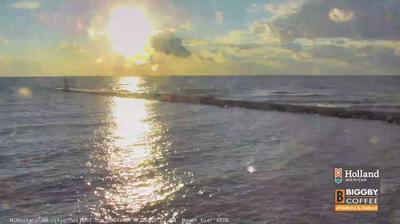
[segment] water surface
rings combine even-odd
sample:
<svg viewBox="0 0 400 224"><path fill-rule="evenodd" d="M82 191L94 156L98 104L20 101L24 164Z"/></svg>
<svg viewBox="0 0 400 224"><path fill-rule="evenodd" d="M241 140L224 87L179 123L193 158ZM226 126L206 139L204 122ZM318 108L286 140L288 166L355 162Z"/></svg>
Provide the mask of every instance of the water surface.
<svg viewBox="0 0 400 224"><path fill-rule="evenodd" d="M61 78L0 78L0 215L2 222L8 223L10 217L85 217L106 220L113 218L141 218L159 223L167 222L176 219L179 224L182 218L225 217L232 223L400 223L400 165L400 126L382 122L334 118L312 115L250 110L238 108L221 108L203 105L176 104L146 100L58 92L50 89L63 84ZM285 77L196 77L130 78L72 78L71 85L82 88L126 90L133 92L166 93L215 96L227 98L302 104L359 107L375 110L398 111L400 103L400 77L306 77L289 76ZM382 198L380 212L368 214L340 214L333 212L333 184L332 169L337 164L380 166L382 175L381 182Z"/></svg>

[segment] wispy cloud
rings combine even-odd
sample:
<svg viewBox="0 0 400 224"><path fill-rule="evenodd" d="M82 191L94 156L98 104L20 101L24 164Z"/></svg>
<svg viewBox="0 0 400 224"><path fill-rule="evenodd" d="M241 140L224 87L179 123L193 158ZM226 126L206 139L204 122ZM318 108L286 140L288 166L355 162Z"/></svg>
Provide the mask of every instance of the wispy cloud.
<svg viewBox="0 0 400 224"><path fill-rule="evenodd" d="M20 2L16 2L10 5L11 8L20 9L33 10L37 9L41 7L40 3L33 1L18 1Z"/></svg>
<svg viewBox="0 0 400 224"><path fill-rule="evenodd" d="M8 43L8 39L7 39L0 37L0 46L3 45L9 44Z"/></svg>
<svg viewBox="0 0 400 224"><path fill-rule="evenodd" d="M337 22L347 22L353 19L354 15L354 12L349 10L350 11L342 10L337 8L333 8L329 13L329 17L332 21Z"/></svg>
<svg viewBox="0 0 400 224"><path fill-rule="evenodd" d="M64 44L60 44L59 49L67 52L76 53L83 53L84 51L81 46L80 46L76 44L62 43Z"/></svg>
<svg viewBox="0 0 400 224"><path fill-rule="evenodd" d="M192 30L193 28L193 23L189 21L186 21L186 22L180 25L179 28L183 29L184 30Z"/></svg>
<svg viewBox="0 0 400 224"><path fill-rule="evenodd" d="M215 14L215 16L217 24L223 24L224 22L224 12L222 11L217 11Z"/></svg>
<svg viewBox="0 0 400 224"><path fill-rule="evenodd" d="M282 17L287 16L291 14L293 14L299 11L301 7L304 3L302 0L294 0L296 1L286 2L279 2L266 4L264 7L265 10L273 14L275 18L276 17Z"/></svg>
<svg viewBox="0 0 400 224"><path fill-rule="evenodd" d="M16 75L37 74L41 74L42 70L42 67L38 64L37 63L30 60L16 58L10 57L0 57L0 74L5 75Z"/></svg>

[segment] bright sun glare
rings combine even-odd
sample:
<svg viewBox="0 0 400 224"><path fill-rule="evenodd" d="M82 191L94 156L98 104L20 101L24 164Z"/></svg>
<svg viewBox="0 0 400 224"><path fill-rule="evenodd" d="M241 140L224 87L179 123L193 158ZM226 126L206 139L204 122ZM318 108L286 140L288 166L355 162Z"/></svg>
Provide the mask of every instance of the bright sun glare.
<svg viewBox="0 0 400 224"><path fill-rule="evenodd" d="M124 7L116 8L112 13L110 19L109 28L109 32L112 48L115 52L122 55L126 57L133 57L144 51L144 49L149 40L151 32L151 25L149 20L144 13L132 7L126 6Z"/></svg>

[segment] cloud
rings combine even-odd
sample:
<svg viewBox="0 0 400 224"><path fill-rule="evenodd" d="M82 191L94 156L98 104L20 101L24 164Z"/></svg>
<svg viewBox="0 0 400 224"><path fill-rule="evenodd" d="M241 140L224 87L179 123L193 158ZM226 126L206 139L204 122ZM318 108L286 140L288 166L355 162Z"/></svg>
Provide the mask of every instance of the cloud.
<svg viewBox="0 0 400 224"><path fill-rule="evenodd" d="M43 71L41 66L33 61L22 59L6 57L0 57L0 75L26 75L39 74Z"/></svg>
<svg viewBox="0 0 400 224"><path fill-rule="evenodd" d="M182 43L182 39L173 35L174 34L161 34L154 36L151 41L151 44L154 50L157 52L163 53L167 55L171 55L179 57L186 57L190 55L190 53Z"/></svg>
<svg viewBox="0 0 400 224"><path fill-rule="evenodd" d="M309 62L326 61L330 61L344 65L350 68L357 68L361 73L390 74L396 74L400 68L400 56L398 53L398 49L394 48L390 42L386 41L373 42L369 41L358 41L341 39L343 40L316 40L303 45L302 52L311 55L313 59Z"/></svg>
<svg viewBox="0 0 400 224"><path fill-rule="evenodd" d="M10 5L11 8L20 9L33 10L37 9L41 7L40 3L39 3L35 1L21 1L17 2L13 3L15 4Z"/></svg>
<svg viewBox="0 0 400 224"><path fill-rule="evenodd" d="M254 3L253 3L249 5L246 10L247 10L247 12L251 14L258 13L263 10L260 9L262 9L262 5L260 8L260 4Z"/></svg>
<svg viewBox="0 0 400 224"><path fill-rule="evenodd" d="M294 0L296 1L286 2L278 2L266 4L264 7L264 9L268 12L272 13L274 18L285 16L292 14L293 14L299 11L303 3L303 1L301 0Z"/></svg>
<svg viewBox="0 0 400 224"><path fill-rule="evenodd" d="M250 4L246 11L249 13L253 13L268 12L268 17L260 20L256 20L249 23L247 30L235 31L237 36L241 35L242 36L248 36L249 41L256 41L254 42L270 45L277 45L290 43L294 38L293 32L289 29L284 28L275 24L275 20L276 21L287 18L290 15L298 13L304 3L304 0L295 0L291 1L277 2L265 4L257 3ZM295 23L291 25L295 26Z"/></svg>
<svg viewBox="0 0 400 224"><path fill-rule="evenodd" d="M303 0L293 0L291 1L277 2L265 4L259 3L254 3L250 4L247 8L247 12L251 14L261 13L266 11L273 15L273 17L288 16L286 15L292 14L298 11L303 3Z"/></svg>
<svg viewBox="0 0 400 224"><path fill-rule="evenodd" d="M340 47L347 48L359 49L369 47L375 47L386 48L391 49L395 51L397 55L400 55L400 40L376 40L366 39L362 40L358 39L342 38L316 38L312 39L302 38L298 38L292 42L308 48L312 48L320 46L336 46Z"/></svg>
<svg viewBox="0 0 400 224"><path fill-rule="evenodd" d="M8 39L2 38L0 36L0 46L3 45L9 44L7 43L9 42Z"/></svg>
<svg viewBox="0 0 400 224"><path fill-rule="evenodd" d="M255 39L255 35L247 30L232 30L226 35L222 37L216 39L217 42L222 45L245 44L258 42L256 37Z"/></svg>
<svg viewBox="0 0 400 224"><path fill-rule="evenodd" d="M382 0L378 1L374 0L350 1L336 0L309 0L304 3L297 12L284 17L278 18L270 22L281 32L288 33L294 38L304 37L307 38L321 38L344 37L358 39L400 39L400 31L399 27L400 21L400 1L386 0Z"/></svg>
<svg viewBox="0 0 400 224"><path fill-rule="evenodd" d="M354 12L349 10L349 11L342 10L337 8L333 8L329 13L329 17L332 21L340 23L341 22L347 22L353 19L354 15Z"/></svg>
<svg viewBox="0 0 400 224"><path fill-rule="evenodd" d="M356 53L353 49L336 46L331 46L327 45L325 46L320 46L313 48L308 49L308 52L314 56L316 58L325 58L336 59L348 62L354 62L357 60L356 57Z"/></svg>
<svg viewBox="0 0 400 224"><path fill-rule="evenodd" d="M192 30L193 28L193 23L189 21L186 21L186 22L180 25L179 28L183 29L184 30Z"/></svg>
<svg viewBox="0 0 400 224"><path fill-rule="evenodd" d="M372 67L384 69L387 73L389 70L389 72L397 74L400 69L400 56L396 54L396 52L392 49L376 47L369 47L365 48L359 50L359 55L363 57L361 61L365 63L365 62Z"/></svg>
<svg viewBox="0 0 400 224"><path fill-rule="evenodd" d="M184 43L184 45L189 47L191 48L204 47L209 45L210 43L210 41L205 39L195 38L188 38L186 39L185 39L183 43Z"/></svg>
<svg viewBox="0 0 400 224"><path fill-rule="evenodd" d="M219 50L205 50L195 55L198 59L204 62L213 62L222 63L228 61L225 59L227 59L225 54L223 51Z"/></svg>
<svg viewBox="0 0 400 224"><path fill-rule="evenodd" d="M63 51L74 53L82 53L84 52L84 48L83 50L79 45L75 44L63 43L64 44L60 44L59 49Z"/></svg>
<svg viewBox="0 0 400 224"><path fill-rule="evenodd" d="M217 11L215 14L216 23L219 24L223 24L224 22L224 12L220 11Z"/></svg>
<svg viewBox="0 0 400 224"><path fill-rule="evenodd" d="M231 31L227 34L215 40L221 44L240 45L246 44L257 45L280 45L285 40L290 38L286 38L284 33L280 33L280 30L276 29L269 21L265 20L257 20L248 24L247 29L235 30Z"/></svg>
<svg viewBox="0 0 400 224"><path fill-rule="evenodd" d="M264 72L273 73L330 74L397 74L400 69L400 27L394 23L400 24L400 1L383 0L383 1L362 0L363 2L336 0L299 0L290 2L263 4L251 4L247 9L248 13L265 13L265 18L249 22L245 29L232 30L224 35L200 44L195 42L189 45L192 52L201 60L207 62L244 65L249 63L257 68L265 68ZM383 28L379 23L387 25Z"/></svg>

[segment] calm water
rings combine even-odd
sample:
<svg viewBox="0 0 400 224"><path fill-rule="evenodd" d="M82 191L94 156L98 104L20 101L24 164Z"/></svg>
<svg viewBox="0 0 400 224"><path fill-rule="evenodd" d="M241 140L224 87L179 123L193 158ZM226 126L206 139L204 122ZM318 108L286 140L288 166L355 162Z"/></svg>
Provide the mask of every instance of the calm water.
<svg viewBox="0 0 400 224"><path fill-rule="evenodd" d="M238 108L223 108L201 105L176 104L143 100L59 92L49 89L62 85L62 78L0 78L0 223L9 223L11 217L44 217L53 218L84 217L105 220L113 218L142 218L145 222L162 223L172 222L182 223L182 218L227 218L231 223L400 223L400 126L377 121L352 120L310 115L250 110ZM321 105L330 107L341 106L381 110L400 111L400 77L293 77L218 77L114 78L76 78L71 80L72 86L81 88L112 89L145 92L175 93L189 95L205 95L259 101L266 100L288 103ZM333 212L333 168L336 164L373 165L381 167L381 212L368 214L342 214Z"/></svg>

